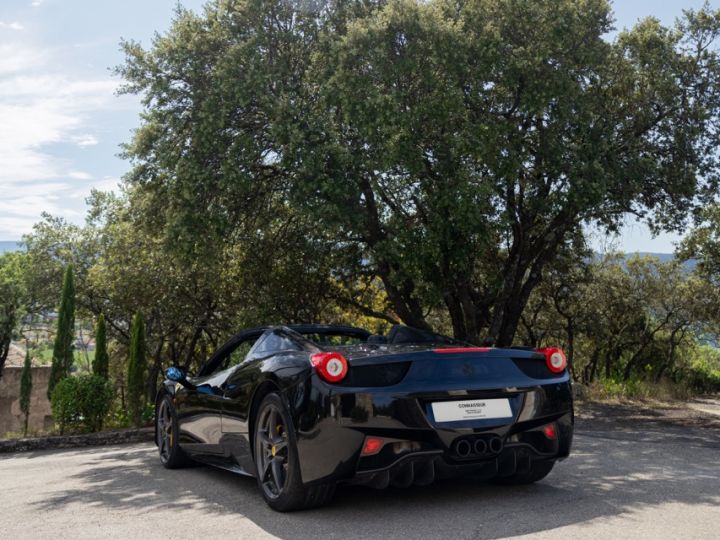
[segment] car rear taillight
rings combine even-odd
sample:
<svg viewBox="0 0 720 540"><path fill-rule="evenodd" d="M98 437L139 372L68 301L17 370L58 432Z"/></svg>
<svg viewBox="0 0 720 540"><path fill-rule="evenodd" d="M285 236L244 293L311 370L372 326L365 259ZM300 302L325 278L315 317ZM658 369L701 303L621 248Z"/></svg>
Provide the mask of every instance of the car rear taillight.
<svg viewBox="0 0 720 540"><path fill-rule="evenodd" d="M545 355L547 367L550 371L557 374L562 373L567 367L567 359L563 351L559 348L539 348L534 350Z"/></svg>
<svg viewBox="0 0 720 540"><path fill-rule="evenodd" d="M348 372L348 363L344 356L337 352L322 352L314 354L310 357L310 361L322 379L331 383L336 383L344 379Z"/></svg>

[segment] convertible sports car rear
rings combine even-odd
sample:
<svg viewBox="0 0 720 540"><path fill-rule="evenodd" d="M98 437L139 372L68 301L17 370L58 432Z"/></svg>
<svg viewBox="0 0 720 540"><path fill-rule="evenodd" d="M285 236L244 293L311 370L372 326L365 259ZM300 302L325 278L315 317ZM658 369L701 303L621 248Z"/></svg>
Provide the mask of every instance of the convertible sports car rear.
<svg viewBox="0 0 720 540"><path fill-rule="evenodd" d="M530 483L546 477L556 461L569 456L573 431L573 408L570 381L563 352L558 349L482 348L466 346L451 339L403 327L394 327L389 336L372 336L364 330L346 327L306 325L295 327L269 327L241 332L213 356L197 377L187 378L179 368L170 368L157 402L157 439L162 462L166 467L177 467L196 460L257 477L262 494L271 507L283 511L320 505L329 501L338 481L380 488L429 484L439 477L463 476L514 484ZM248 341L255 343L236 365L232 365L232 354Z"/></svg>

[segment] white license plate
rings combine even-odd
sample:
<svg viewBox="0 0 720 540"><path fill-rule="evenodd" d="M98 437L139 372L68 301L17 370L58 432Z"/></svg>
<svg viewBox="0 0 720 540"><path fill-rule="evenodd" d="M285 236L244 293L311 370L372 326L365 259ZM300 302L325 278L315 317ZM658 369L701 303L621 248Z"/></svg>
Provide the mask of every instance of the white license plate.
<svg viewBox="0 0 720 540"><path fill-rule="evenodd" d="M462 421L484 419L497 419L512 418L512 413L508 399L482 399L478 400L450 401L432 403L433 414L436 422L447 422Z"/></svg>

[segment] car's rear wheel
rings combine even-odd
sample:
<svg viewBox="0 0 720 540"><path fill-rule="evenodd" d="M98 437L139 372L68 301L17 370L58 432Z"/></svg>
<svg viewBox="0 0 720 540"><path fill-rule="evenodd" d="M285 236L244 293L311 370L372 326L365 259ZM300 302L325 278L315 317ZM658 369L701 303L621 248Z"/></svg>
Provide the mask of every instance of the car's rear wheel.
<svg viewBox="0 0 720 540"><path fill-rule="evenodd" d="M508 485L522 485L534 483L546 477L551 471L552 471L555 461L532 461L529 470L523 472L514 474L510 476L496 478L494 481L499 484Z"/></svg>
<svg viewBox="0 0 720 540"><path fill-rule="evenodd" d="M264 398L257 410L254 422L254 457L256 465L258 485L264 498L269 506L278 511L289 511L325 505L331 500L335 487L334 483L317 484L309 487L303 485L300 473L296 441L291 419L279 395L272 392Z"/></svg>
<svg viewBox="0 0 720 540"><path fill-rule="evenodd" d="M158 403L156 410L156 442L158 447L161 462L166 468L171 469L184 467L192 464L192 460L188 457L182 449L179 444L177 415L172 401L168 395L165 395Z"/></svg>

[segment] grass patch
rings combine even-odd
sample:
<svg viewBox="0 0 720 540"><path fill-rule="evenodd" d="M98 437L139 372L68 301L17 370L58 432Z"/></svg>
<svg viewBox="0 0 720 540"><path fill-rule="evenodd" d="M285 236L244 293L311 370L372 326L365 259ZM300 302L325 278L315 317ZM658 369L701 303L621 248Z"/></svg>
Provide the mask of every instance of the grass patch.
<svg viewBox="0 0 720 540"><path fill-rule="evenodd" d="M88 366L91 366L94 359L95 354L94 350L87 352L87 357L84 351L76 350L74 352L74 366L76 371L84 372L88 372ZM50 365L52 362L52 357L53 351L51 347L43 347L43 348L33 351L33 358L37 360L42 365Z"/></svg>
<svg viewBox="0 0 720 540"><path fill-rule="evenodd" d="M587 387L586 398L593 401L612 402L635 401L685 401L695 394L686 384L674 384L669 381L652 382L640 380L621 381L613 379L604 379L595 382Z"/></svg>

